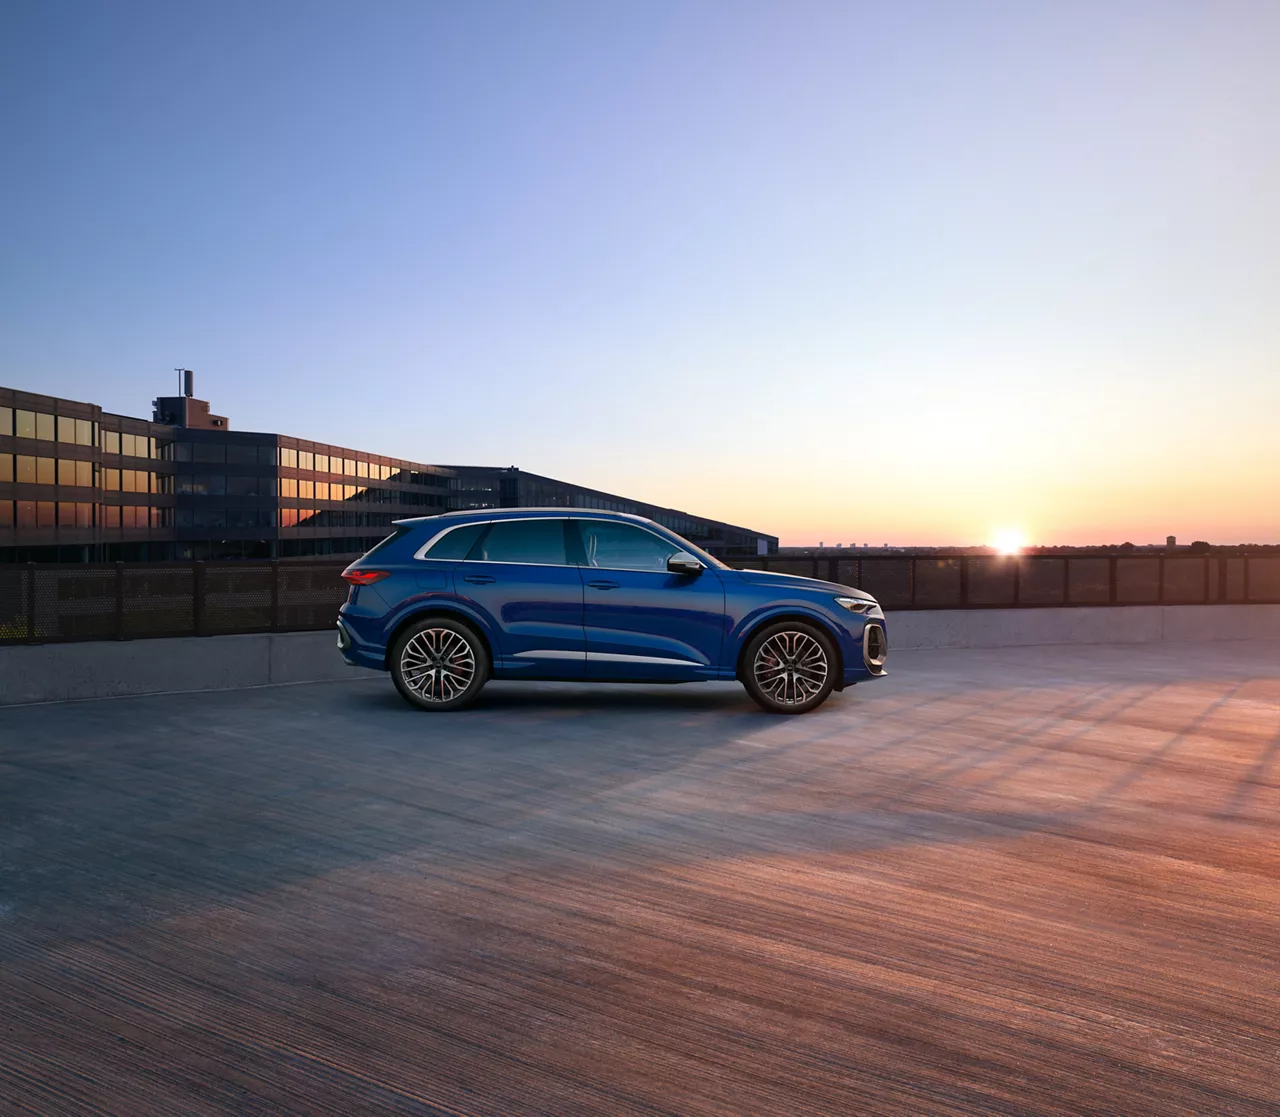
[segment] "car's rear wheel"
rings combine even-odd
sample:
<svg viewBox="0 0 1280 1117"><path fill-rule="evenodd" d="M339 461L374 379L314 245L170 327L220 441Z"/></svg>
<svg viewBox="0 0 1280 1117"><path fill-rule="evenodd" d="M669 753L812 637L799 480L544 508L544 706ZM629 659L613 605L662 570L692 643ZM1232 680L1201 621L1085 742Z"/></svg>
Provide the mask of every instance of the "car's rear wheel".
<svg viewBox="0 0 1280 1117"><path fill-rule="evenodd" d="M743 659L742 681L747 691L757 703L770 712L789 714L805 713L818 707L826 700L834 687L837 656L832 640L818 627L802 622L785 621L765 627L750 640Z"/></svg>
<svg viewBox="0 0 1280 1117"><path fill-rule="evenodd" d="M433 711L458 710L472 703L489 677L491 664L484 643L475 631L464 623L443 617L431 617L410 626L395 640L390 657L390 670L397 689L408 702L421 709Z"/></svg>

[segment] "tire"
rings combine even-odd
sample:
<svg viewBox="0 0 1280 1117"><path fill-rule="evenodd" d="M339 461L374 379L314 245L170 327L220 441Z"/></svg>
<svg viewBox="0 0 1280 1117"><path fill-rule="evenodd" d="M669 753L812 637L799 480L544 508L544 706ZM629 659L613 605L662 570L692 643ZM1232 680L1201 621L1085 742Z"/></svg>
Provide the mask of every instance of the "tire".
<svg viewBox="0 0 1280 1117"><path fill-rule="evenodd" d="M405 700L419 709L438 712L462 709L473 702L489 678L491 667L490 658L483 641L468 624L438 616L418 621L405 629L393 644L390 657L390 670L395 686Z"/></svg>
<svg viewBox="0 0 1280 1117"><path fill-rule="evenodd" d="M835 647L829 636L815 625L799 621L785 621L766 626L753 636L747 645L742 662L741 681L752 698L768 712L783 714L801 714L816 709L828 698L835 684L838 659Z"/></svg>

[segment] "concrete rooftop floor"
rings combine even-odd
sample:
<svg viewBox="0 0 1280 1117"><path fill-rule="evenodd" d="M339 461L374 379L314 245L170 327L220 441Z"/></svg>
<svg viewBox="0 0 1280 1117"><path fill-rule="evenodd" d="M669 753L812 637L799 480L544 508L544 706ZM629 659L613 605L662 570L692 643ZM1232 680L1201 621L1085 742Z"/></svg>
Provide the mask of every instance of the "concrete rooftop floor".
<svg viewBox="0 0 1280 1117"><path fill-rule="evenodd" d="M1280 641L895 653L889 678L849 690L806 718L765 716L733 685L592 689L533 684L492 686L474 711L433 717L408 709L385 680L0 709L0 1112L145 1114L1106 1113L1277 1114L1280 1101Z"/></svg>

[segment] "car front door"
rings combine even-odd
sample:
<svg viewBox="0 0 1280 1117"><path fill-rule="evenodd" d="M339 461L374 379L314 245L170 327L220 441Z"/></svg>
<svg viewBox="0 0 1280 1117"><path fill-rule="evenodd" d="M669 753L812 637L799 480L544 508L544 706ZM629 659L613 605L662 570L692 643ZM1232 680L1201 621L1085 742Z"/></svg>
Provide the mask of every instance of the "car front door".
<svg viewBox="0 0 1280 1117"><path fill-rule="evenodd" d="M639 525L610 520L574 519L580 533L588 678L603 679L672 681L715 678L724 634L725 598L723 584L714 568L706 568L696 575L669 573L666 561L681 548Z"/></svg>
<svg viewBox="0 0 1280 1117"><path fill-rule="evenodd" d="M585 640L583 626L583 584L579 566L568 562L566 539L568 521L560 517L494 520L453 570L455 594L466 600L485 617L496 636L495 671L507 677L582 679L585 672Z"/></svg>

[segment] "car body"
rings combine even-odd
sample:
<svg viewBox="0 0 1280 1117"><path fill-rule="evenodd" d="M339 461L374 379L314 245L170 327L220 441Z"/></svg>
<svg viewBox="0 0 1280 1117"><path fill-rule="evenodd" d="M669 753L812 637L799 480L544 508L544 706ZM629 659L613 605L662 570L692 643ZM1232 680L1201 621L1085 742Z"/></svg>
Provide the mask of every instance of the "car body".
<svg viewBox="0 0 1280 1117"><path fill-rule="evenodd" d="M784 712L804 712L836 690L884 674L887 640L884 617L874 599L859 590L811 578L731 568L655 522L629 514L581 509L525 509L461 512L396 522L396 532L343 572L351 587L338 619L340 652L351 665L392 671L403 695L423 708L456 708L458 693L425 702L412 684L423 675L460 685L465 666L451 680L438 645L453 642L452 632L470 649L471 667L486 678L665 683L744 679L744 654L765 630L783 634L757 656L759 685L781 692L795 685ZM813 689L803 661L806 656L824 670L821 699L809 704ZM419 639L403 664L396 658L408 632L426 626L436 635ZM791 678L779 690L778 672Z"/></svg>

